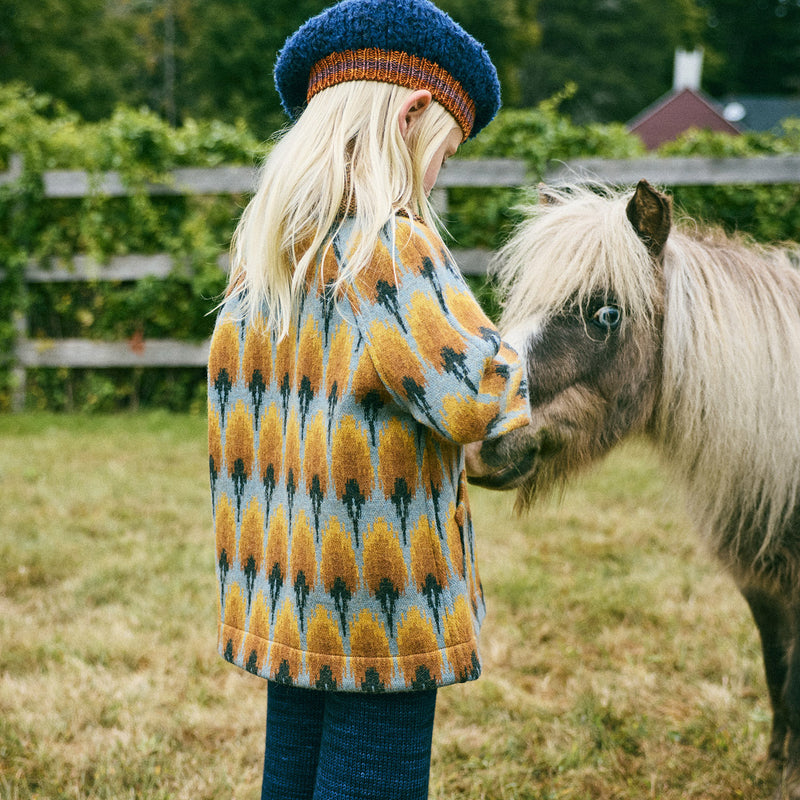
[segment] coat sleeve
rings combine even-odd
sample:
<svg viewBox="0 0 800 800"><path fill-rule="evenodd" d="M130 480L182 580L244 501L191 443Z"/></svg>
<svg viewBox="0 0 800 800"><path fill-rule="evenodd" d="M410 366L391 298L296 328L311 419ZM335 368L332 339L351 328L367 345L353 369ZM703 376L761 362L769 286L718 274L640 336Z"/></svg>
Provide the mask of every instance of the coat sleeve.
<svg viewBox="0 0 800 800"><path fill-rule="evenodd" d="M482 310L436 235L419 222L403 219L398 222L394 236L383 236L369 268L362 272L349 294L357 324L379 377L396 402L405 408L416 420L451 441L462 444L495 437L529 423L527 392L521 362L513 349L501 340L500 334Z"/></svg>

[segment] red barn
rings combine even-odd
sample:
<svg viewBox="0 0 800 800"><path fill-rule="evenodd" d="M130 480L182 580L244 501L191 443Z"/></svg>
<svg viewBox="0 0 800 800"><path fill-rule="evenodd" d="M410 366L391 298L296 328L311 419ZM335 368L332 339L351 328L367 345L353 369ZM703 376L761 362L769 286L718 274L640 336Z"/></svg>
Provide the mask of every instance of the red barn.
<svg viewBox="0 0 800 800"><path fill-rule="evenodd" d="M699 91L689 88L684 88L667 96L645 110L628 124L628 129L640 137L648 149L654 149L663 143L675 139L682 133L692 128L722 132L736 135L740 133L739 129L725 118L721 109Z"/></svg>
<svg viewBox="0 0 800 800"><path fill-rule="evenodd" d="M724 114L723 110L700 91L703 57L702 48L689 51L678 49L675 53L672 91L653 104L628 123L628 129L640 137L648 149L654 149L663 143L675 139L684 132L692 128L739 135L739 130Z"/></svg>

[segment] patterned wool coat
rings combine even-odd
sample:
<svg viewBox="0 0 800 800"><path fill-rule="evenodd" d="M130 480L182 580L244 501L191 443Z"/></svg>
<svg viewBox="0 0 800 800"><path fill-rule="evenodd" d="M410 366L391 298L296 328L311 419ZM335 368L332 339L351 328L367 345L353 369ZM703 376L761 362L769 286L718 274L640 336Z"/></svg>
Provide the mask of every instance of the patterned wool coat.
<svg viewBox="0 0 800 800"><path fill-rule="evenodd" d="M398 216L394 240L387 225L369 268L347 289L335 297L330 284L356 236L348 218L310 276L287 338L264 334L242 322L241 298L231 294L218 315L209 357L209 451L220 610L218 647L225 659L267 679L308 687L367 691L427 688L476 678L480 671L477 636L484 608L467 497L462 444L502 434L529 421L521 363L484 315L435 233L418 221Z"/></svg>

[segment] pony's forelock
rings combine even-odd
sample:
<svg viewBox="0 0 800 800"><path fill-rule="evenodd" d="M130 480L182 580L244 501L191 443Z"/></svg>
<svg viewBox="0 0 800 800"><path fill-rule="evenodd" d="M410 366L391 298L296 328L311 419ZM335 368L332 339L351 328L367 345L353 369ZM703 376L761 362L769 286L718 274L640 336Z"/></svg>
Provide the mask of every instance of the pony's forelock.
<svg viewBox="0 0 800 800"><path fill-rule="evenodd" d="M498 253L491 267L503 296L502 328L507 329L523 325L533 314L545 321L560 311L575 305L582 306L598 296L612 298L630 314L641 320L651 320L658 305L658 281L646 247L627 220L626 207L631 193L596 186L592 189L573 187L568 190L548 190L548 202L523 208L527 219Z"/></svg>

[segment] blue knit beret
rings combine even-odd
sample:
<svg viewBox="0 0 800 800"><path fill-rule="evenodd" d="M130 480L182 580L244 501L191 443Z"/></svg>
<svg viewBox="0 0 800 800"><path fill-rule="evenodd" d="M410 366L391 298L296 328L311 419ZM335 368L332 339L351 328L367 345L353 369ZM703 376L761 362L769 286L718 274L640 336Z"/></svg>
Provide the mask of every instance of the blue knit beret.
<svg viewBox="0 0 800 800"><path fill-rule="evenodd" d="M402 85L412 89L428 89L434 98L452 113L463 130L465 138L474 136L493 119L500 106L500 87L496 70L483 46L429 0L343 0L308 21L286 41L277 58L274 75L284 110L295 120L312 96L326 87L351 80L372 80Z"/></svg>

